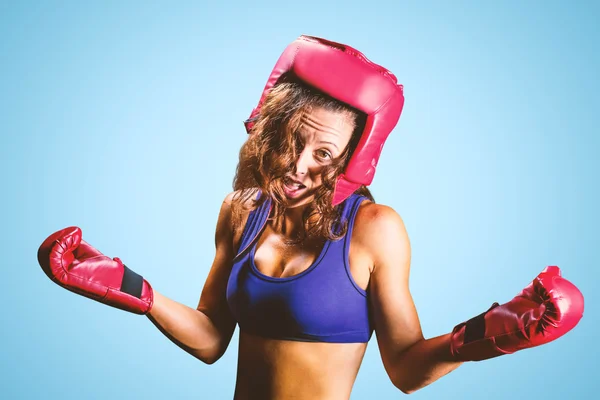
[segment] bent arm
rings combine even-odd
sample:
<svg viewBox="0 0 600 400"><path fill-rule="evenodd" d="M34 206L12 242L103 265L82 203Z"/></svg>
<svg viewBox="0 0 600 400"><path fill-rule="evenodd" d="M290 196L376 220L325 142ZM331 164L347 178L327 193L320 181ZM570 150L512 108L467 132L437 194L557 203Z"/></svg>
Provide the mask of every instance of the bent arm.
<svg viewBox="0 0 600 400"><path fill-rule="evenodd" d="M215 238L216 255L202 292L199 303L196 309L177 302L154 290L154 303L147 316L161 332L179 347L200 360L208 364L214 363L223 355L229 344L235 328L236 323L229 310L226 300L226 288L233 258L233 244L230 203L231 194L223 202L218 219Z"/></svg>
<svg viewBox="0 0 600 400"><path fill-rule="evenodd" d="M450 351L450 334L428 339L423 337L418 315L409 288L409 276L411 256L410 243L402 219L393 209L380 205L373 204L365 209L364 216L365 228L359 239L369 249L373 263L373 268L370 281L370 295L378 344L384 366L393 384L405 393L411 393L428 385L457 368L461 363L454 360Z"/></svg>
<svg viewBox="0 0 600 400"><path fill-rule="evenodd" d="M465 361L478 361L545 344L560 337L575 327L583 315L583 296L577 287L562 277L557 266L549 266L512 300L502 305L495 303L487 311L456 326L451 333L424 340L415 307L409 291L410 247L407 235L401 218L389 207L374 205L363 220L371 223L360 238L362 245L369 249L373 263L370 284L370 292L378 343L385 368L393 383L405 393L411 393L428 385L457 368Z"/></svg>
<svg viewBox="0 0 600 400"><path fill-rule="evenodd" d="M211 364L217 361L223 353L222 348L226 348L229 341L226 335L222 335L220 331L207 315L198 310L177 302L165 296L154 290L154 304L147 316L156 327L175 344L193 356L206 363ZM222 343L227 340L227 344Z"/></svg>

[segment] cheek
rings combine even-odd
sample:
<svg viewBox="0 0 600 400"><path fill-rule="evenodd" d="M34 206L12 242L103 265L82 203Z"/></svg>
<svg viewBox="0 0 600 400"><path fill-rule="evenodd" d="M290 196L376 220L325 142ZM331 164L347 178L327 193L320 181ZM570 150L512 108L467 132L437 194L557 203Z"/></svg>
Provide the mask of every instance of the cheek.
<svg viewBox="0 0 600 400"><path fill-rule="evenodd" d="M322 185L323 183L323 179L322 175L324 168L317 168L314 170L310 172L312 172L310 176L312 185L313 187L317 187Z"/></svg>

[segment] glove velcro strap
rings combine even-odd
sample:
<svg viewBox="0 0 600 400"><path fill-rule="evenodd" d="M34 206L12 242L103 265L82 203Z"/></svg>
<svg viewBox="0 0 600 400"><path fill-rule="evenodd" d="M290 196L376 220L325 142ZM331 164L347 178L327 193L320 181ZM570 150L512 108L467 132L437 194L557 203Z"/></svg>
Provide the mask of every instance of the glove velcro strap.
<svg viewBox="0 0 600 400"><path fill-rule="evenodd" d="M472 318L465 323L465 327L464 340L463 344L467 344L484 338L485 334L485 315L491 310L499 305L498 303L494 303L488 310Z"/></svg>
<svg viewBox="0 0 600 400"><path fill-rule="evenodd" d="M124 271L121 287L121 291L137 298L141 298L142 291L143 285L143 277L131 270L125 265L123 263Z"/></svg>

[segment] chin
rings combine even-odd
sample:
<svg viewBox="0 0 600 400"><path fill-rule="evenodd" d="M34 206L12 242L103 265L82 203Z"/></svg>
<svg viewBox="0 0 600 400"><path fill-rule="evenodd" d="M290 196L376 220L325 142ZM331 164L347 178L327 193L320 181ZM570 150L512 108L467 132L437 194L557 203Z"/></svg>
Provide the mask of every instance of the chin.
<svg viewBox="0 0 600 400"><path fill-rule="evenodd" d="M295 198L293 198L285 197L285 202L286 208L295 208L306 205L313 201L314 199L314 193L310 192Z"/></svg>

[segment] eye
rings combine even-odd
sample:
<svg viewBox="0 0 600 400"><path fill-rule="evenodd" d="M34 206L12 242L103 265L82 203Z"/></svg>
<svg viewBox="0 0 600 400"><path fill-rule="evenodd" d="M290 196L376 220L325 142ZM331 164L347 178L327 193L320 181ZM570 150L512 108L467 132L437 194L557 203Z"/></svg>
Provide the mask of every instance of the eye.
<svg viewBox="0 0 600 400"><path fill-rule="evenodd" d="M320 149L316 151L317 158L318 157L324 160L329 160L333 157L331 155L328 151L321 149Z"/></svg>

